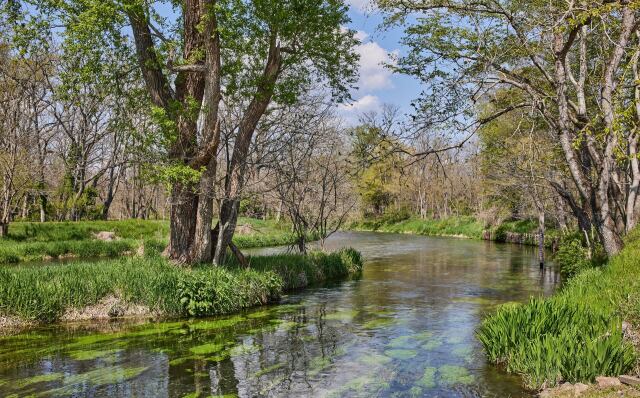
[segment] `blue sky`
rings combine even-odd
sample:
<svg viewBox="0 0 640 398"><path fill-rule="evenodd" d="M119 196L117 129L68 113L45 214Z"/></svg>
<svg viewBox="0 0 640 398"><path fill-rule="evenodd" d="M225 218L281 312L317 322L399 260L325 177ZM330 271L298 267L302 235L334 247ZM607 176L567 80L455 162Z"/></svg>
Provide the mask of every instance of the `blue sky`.
<svg viewBox="0 0 640 398"><path fill-rule="evenodd" d="M403 54L405 49L399 44L404 31L400 28L382 31L378 28L382 21L382 14L373 8L367 0L346 0L350 7L349 14L353 22L348 26L358 32L363 44L357 49L361 56L359 88L352 93L353 101L350 105L343 105L339 107L341 114L351 123L357 121L358 113L379 110L383 104L391 104L397 106L404 113L411 113L410 102L420 94L420 84L414 79L406 76L394 74L382 65L393 61L392 54Z"/></svg>

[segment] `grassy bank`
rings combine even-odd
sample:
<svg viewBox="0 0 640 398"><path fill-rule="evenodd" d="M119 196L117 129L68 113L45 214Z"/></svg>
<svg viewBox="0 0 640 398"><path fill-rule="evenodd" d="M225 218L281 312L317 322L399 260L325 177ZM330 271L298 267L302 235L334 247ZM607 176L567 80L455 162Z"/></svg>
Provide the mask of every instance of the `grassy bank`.
<svg viewBox="0 0 640 398"><path fill-rule="evenodd" d="M528 304L503 306L484 321L478 331L478 335L491 361L504 366L509 372L522 374L528 388L537 389L554 386L562 382L593 382L596 376L615 376L629 372L637 365L637 356L632 345L623 335L638 338L640 327L640 244L640 229L636 229L626 239L626 245L622 252L610 259L608 265L584 271L573 278L553 297L546 299L532 299ZM623 320L630 326L625 333L622 328Z"/></svg>
<svg viewBox="0 0 640 398"><path fill-rule="evenodd" d="M362 267L360 253L350 248L333 253L315 252L306 257L298 255L250 257L251 269L242 269L233 265L226 267L203 266L190 269L173 266L158 256L130 257L112 261L80 262L57 266L28 267L12 266L0 267L0 316L35 323L52 323L75 313L92 313L86 309L94 305L95 317L126 314L126 308L133 307L142 315L183 316L206 316L231 313L246 308L267 303L277 299L286 290L301 288L313 283L318 283L359 273ZM109 297L117 300L105 301Z"/></svg>
<svg viewBox="0 0 640 398"><path fill-rule="evenodd" d="M350 224L346 229L365 231L375 231L395 233L405 233L432 236L453 236L474 239L490 239L495 241L521 243L531 245L538 245L535 236L538 227L536 221L528 220L506 221L497 226L488 227L482 222L472 216L461 216L439 219L426 219L412 218L401 220L390 218L381 218L356 221ZM554 230L547 230L545 234L545 244L550 247L554 239L558 236L558 232Z"/></svg>
<svg viewBox="0 0 640 398"><path fill-rule="evenodd" d="M415 219L413 218L399 221L385 218L377 219L363 220L352 223L348 229L358 230L388 232L397 233L407 233L436 236L462 236L470 238L481 239L484 228L481 222L470 216L463 216L436 220L434 219Z"/></svg>
<svg viewBox="0 0 640 398"><path fill-rule="evenodd" d="M52 258L76 257L80 258L99 257L115 257L136 252L144 242L155 247L167 245L169 226L167 221L145 220L125 220L119 221L49 222L45 223L16 222L11 224L9 237L0 240L0 264L17 263L27 261L40 261ZM274 246L292 244L296 239L289 231L289 225L271 220L266 221L241 217L238 222L241 230L233 239L239 248ZM96 234L103 231L113 232L118 239L111 241L96 240Z"/></svg>

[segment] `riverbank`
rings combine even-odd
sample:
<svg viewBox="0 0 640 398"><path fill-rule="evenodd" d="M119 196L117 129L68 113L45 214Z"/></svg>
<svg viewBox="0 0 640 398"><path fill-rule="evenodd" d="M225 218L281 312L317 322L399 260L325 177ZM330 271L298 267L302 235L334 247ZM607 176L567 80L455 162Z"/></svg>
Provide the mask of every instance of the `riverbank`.
<svg viewBox="0 0 640 398"><path fill-rule="evenodd" d="M492 227L487 227L484 223L472 216L461 216L439 219L427 219L413 218L398 220L381 218L356 221L346 226L346 230L363 231L371 231L395 233L404 233L431 236L455 237L521 244L534 246L538 244L537 223L531 220L508 221ZM545 247L554 248L560 235L557 230L550 229L545 232Z"/></svg>
<svg viewBox="0 0 640 398"><path fill-rule="evenodd" d="M8 237L0 240L0 264L14 264L22 262L31 262L46 261L52 259L114 257L134 254L142 251L147 247L164 248L168 241L169 225L167 221L155 220L124 220L116 221L48 222L44 223L18 222L10 224L10 233ZM271 220L261 220L241 217L238 222L238 230L233 240L239 248L247 248L286 245L294 243L296 238L290 231L289 225Z"/></svg>
<svg viewBox="0 0 640 398"><path fill-rule="evenodd" d="M312 252L305 256L294 254L248 257L251 267L246 269L234 264L224 267L201 266L192 268L176 267L158 255L133 256L109 261L78 262L62 265L44 265L36 267L12 266L0 267L0 327L17 327L56 322L123 317L201 317L232 313L243 309L276 301L286 291L303 288L310 285L357 275L362 270L362 259L359 252L352 249L343 249L332 253Z"/></svg>
<svg viewBox="0 0 640 398"><path fill-rule="evenodd" d="M478 331L478 337L486 349L489 360L504 367L508 372L522 374L526 387L535 390L553 387L565 382L574 383L593 383L597 376L616 376L626 374L637 374L640 367L637 354L640 341L640 260L640 229L636 229L626 237L625 248L605 266L586 270L574 277L555 295L546 299L533 299L527 304L502 306L482 323Z"/></svg>

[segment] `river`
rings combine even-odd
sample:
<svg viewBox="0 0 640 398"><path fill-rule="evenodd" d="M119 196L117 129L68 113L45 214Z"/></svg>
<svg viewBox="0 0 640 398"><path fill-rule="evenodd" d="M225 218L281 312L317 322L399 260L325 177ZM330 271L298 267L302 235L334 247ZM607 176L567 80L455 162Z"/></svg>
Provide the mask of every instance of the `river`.
<svg viewBox="0 0 640 398"><path fill-rule="evenodd" d="M520 388L520 380L487 363L473 332L485 315L501 303L526 300L533 295L550 295L558 284L559 276L551 269L539 271L535 248L481 241L379 233L341 232L328 239L327 249L350 246L362 251L366 263L361 278L288 295L279 304L221 318L147 323L111 322L47 327L0 339L0 396L147 397L206 397L210 396L279 397L528 397L532 395Z"/></svg>

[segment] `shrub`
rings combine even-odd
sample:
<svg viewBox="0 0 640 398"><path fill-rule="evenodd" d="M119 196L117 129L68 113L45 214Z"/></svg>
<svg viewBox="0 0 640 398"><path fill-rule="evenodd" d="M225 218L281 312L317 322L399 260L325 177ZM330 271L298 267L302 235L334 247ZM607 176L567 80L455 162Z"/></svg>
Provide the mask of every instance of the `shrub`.
<svg viewBox="0 0 640 398"><path fill-rule="evenodd" d="M588 257L588 249L583 246L582 240L574 236L570 236L562 238L558 250L554 256L554 260L561 274L566 277L571 277L586 269L593 267L591 260Z"/></svg>
<svg viewBox="0 0 640 398"><path fill-rule="evenodd" d="M229 313L253 306L267 303L279 297L283 286L282 279L274 273L269 271L261 273L249 270L234 274L225 269L217 267L190 271L186 271L180 276L177 288L183 312L188 315L198 317Z"/></svg>

